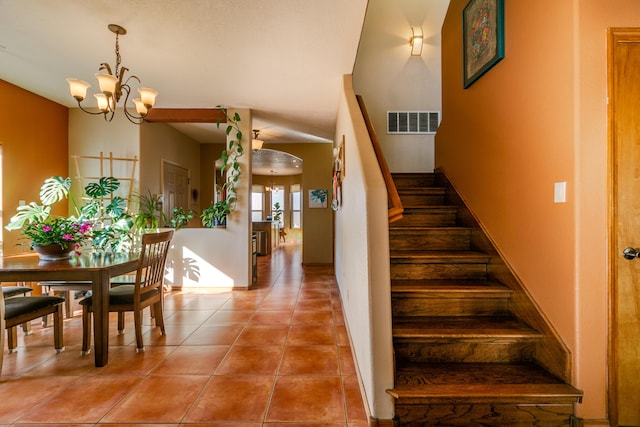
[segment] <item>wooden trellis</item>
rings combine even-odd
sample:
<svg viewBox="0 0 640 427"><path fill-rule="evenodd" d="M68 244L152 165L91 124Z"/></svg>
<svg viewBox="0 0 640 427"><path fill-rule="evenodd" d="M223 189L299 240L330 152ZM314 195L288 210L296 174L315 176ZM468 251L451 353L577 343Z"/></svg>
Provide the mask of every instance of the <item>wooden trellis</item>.
<svg viewBox="0 0 640 427"><path fill-rule="evenodd" d="M102 177L113 177L119 180L121 185L116 194L112 194L111 197L118 195L124 199L129 207L133 196L136 168L138 160L136 155L132 158L118 157L114 157L111 151L107 157L101 151L98 156L88 156L72 155L76 169L77 174L74 178L78 181L80 188L84 188L89 182L96 182ZM97 161L97 165L85 166L91 174L97 172L96 176L81 174L81 162L82 160Z"/></svg>

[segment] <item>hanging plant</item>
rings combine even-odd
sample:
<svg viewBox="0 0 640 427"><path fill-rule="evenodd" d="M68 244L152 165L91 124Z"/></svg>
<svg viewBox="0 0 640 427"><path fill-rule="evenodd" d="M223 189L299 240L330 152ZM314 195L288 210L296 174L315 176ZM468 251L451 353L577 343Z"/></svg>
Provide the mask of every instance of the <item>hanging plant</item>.
<svg viewBox="0 0 640 427"><path fill-rule="evenodd" d="M225 217L230 214L235 210L237 201L237 195L236 186L239 180L241 173L239 158L245 153L242 145L243 135L238 124L241 120L240 115L236 112L231 118L227 113L227 109L218 106L226 118L226 134L228 141L219 158L220 169L221 187L221 199L212 204L224 205ZM222 121L218 121L216 126L220 127Z"/></svg>

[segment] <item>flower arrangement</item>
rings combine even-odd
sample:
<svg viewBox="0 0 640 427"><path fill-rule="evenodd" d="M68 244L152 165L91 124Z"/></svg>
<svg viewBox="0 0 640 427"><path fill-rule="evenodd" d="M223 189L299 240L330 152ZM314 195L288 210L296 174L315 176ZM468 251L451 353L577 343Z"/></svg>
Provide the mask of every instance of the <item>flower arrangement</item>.
<svg viewBox="0 0 640 427"><path fill-rule="evenodd" d="M73 218L57 217L54 218L50 217L43 220L35 220L26 225L23 230L23 234L29 238L32 245L43 246L55 244L59 245L62 249L66 249L70 248L77 249L81 246L81 243L91 238L92 222L77 220Z"/></svg>

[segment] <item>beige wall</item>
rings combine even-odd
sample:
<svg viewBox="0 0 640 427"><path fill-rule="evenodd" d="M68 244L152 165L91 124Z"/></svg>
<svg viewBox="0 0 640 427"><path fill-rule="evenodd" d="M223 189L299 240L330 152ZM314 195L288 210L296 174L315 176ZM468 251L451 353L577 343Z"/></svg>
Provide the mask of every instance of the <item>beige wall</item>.
<svg viewBox="0 0 640 427"><path fill-rule="evenodd" d="M342 184L343 202L335 216L335 247L336 255L335 270L346 320L358 369L371 415L376 418L388 420L393 418L394 405L391 398L385 391L393 387L393 352L391 322L391 302L388 227L387 193L383 178L377 163L370 139L353 91L351 76L344 76L344 89L338 109L336 141L345 140L345 172Z"/></svg>
<svg viewBox="0 0 640 427"><path fill-rule="evenodd" d="M0 233L2 244L2 254L8 255L26 251L28 247L15 245L23 242L20 231L8 231L3 228L15 213L20 199L28 203L33 201L39 203L39 193L40 187L46 178L57 175L66 177L68 173L68 109L60 105L32 93L0 80L0 144L2 151L2 183L0 215L2 225ZM59 203L54 212L61 214L66 213L66 203ZM34 117L37 117L37 125L34 125Z"/></svg>
<svg viewBox="0 0 640 427"><path fill-rule="evenodd" d="M325 143L279 143L277 144L265 144L264 148L269 148L289 153L303 159L302 192L303 211L302 218L303 264L333 264L333 212L331 208L332 167L332 145ZM310 209L308 193L312 189L327 189L329 198L326 209Z"/></svg>
<svg viewBox="0 0 640 427"><path fill-rule="evenodd" d="M443 31L443 121L436 139L436 163L451 179L516 273L524 282L573 353L574 384L585 391L584 402L576 407L578 416L591 420L606 419L607 309L607 190L606 29L613 26L638 26L640 22L640 3L629 0L556 1L548 0L505 2L506 58L465 91L462 87L461 34L460 16L467 0L452 0ZM560 181L567 181L567 203L553 204L553 185ZM521 25L523 16L527 17L527 26Z"/></svg>
<svg viewBox="0 0 640 427"><path fill-rule="evenodd" d="M434 135L386 135L386 111L441 111L441 67L440 30L450 0L369 0L360 43L353 73L353 80L356 94L362 95L390 169L394 172L432 171L434 164ZM409 39L411 35L410 26L421 26L424 34L424 44L421 56L410 56Z"/></svg>
<svg viewBox="0 0 640 427"><path fill-rule="evenodd" d="M141 194L146 194L148 189L153 194L162 194L162 166L165 161L188 169L190 181L189 195L192 190L197 190L200 195L200 144L169 125L164 123L143 123L140 130L140 190ZM200 211L200 200L193 200L189 197L191 205L183 207Z"/></svg>

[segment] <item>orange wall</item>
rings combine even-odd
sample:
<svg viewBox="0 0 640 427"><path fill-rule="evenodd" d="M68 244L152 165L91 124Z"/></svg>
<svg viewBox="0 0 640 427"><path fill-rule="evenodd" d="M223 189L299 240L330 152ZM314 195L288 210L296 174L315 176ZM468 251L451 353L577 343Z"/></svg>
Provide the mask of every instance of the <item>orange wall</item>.
<svg viewBox="0 0 640 427"><path fill-rule="evenodd" d="M607 172L607 29L611 27L640 27L640 3L633 0L535 0L505 1L505 58L466 90L462 89L462 58L461 15L467 0L452 0L443 28L443 120L436 138L435 162L449 177L481 222L505 258L509 262L573 353L574 384L585 391L583 403L577 406L577 415L587 420L586 425L603 425L607 416L607 207L608 203ZM567 204L553 204L553 183L567 181Z"/></svg>
<svg viewBox="0 0 640 427"><path fill-rule="evenodd" d="M573 276L574 206L573 187L573 108L572 9L571 2L548 0L505 2L505 58L467 89L462 86L462 41L461 14L467 0L453 0L444 24L443 47L443 119L436 141L436 165L445 171L523 281L529 286L569 346L573 349L574 309ZM567 204L553 204L554 181L567 181Z"/></svg>
<svg viewBox="0 0 640 427"><path fill-rule="evenodd" d="M2 190L2 227L6 225L9 219L15 212L19 200L39 202L39 189L45 179L53 175L68 176L68 108L0 80L0 145L2 145L2 175L3 179ZM3 254L11 254L22 252L25 248L16 246L21 235L19 231L10 232L3 229ZM63 215L66 211L66 204L61 203L57 211Z"/></svg>

